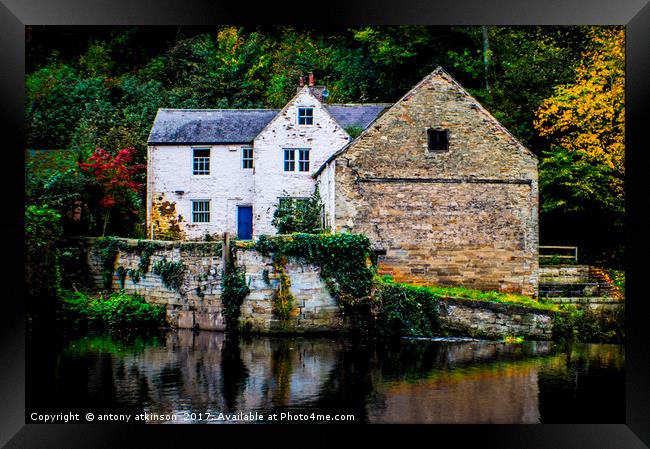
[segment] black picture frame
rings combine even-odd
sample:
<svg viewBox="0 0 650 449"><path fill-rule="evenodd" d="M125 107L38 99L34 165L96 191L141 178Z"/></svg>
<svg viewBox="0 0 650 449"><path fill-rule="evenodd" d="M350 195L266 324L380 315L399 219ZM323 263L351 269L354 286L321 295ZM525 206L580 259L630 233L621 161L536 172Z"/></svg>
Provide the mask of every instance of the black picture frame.
<svg viewBox="0 0 650 449"><path fill-rule="evenodd" d="M210 0L159 1L129 0L0 0L0 110L5 163L2 178L3 205L0 222L5 244L3 259L10 262L3 271L4 294L0 330L2 361L0 389L4 413L0 422L0 443L9 448L116 448L210 444L215 447L230 444L271 446L306 445L310 447L339 445L345 443L363 444L365 448L384 443L434 446L520 448L650 448L650 331L648 324L648 300L643 294L650 226L645 212L648 201L642 172L649 166L645 129L650 125L650 6L647 0L550 0L539 2L516 0L448 0L429 3L423 0L402 0L398 2L384 0L308 2L293 3L266 2L258 6L251 2L229 2ZM154 426L75 424L47 425L25 424L25 327L22 297L23 207L22 201L24 154L23 134L25 25L207 25L220 23L257 24L305 23L317 25L389 24L474 25L542 24L547 25L626 25L626 203L627 207L626 366L626 424L398 426L355 426L342 429L338 426Z"/></svg>

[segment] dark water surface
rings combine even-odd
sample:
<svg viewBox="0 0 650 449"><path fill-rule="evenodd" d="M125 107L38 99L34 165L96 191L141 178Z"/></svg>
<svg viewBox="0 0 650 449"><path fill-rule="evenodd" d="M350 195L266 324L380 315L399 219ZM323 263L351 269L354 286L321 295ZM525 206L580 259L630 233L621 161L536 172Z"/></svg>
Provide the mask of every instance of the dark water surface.
<svg viewBox="0 0 650 449"><path fill-rule="evenodd" d="M323 415L352 415L357 423L625 423L624 347L620 345L590 344L557 345L547 342L526 342L522 344L507 344L496 342L456 342L417 340L402 340L395 342L359 341L335 337L278 337L256 336L233 340L218 332L176 330L146 337L115 334L77 337L29 333L27 350L27 423L32 414L80 412L82 420L85 413L131 415L130 422L138 415L147 422L223 423L227 415L238 414L238 423L257 417L257 422L269 422L269 416L275 413L279 422L328 421Z"/></svg>

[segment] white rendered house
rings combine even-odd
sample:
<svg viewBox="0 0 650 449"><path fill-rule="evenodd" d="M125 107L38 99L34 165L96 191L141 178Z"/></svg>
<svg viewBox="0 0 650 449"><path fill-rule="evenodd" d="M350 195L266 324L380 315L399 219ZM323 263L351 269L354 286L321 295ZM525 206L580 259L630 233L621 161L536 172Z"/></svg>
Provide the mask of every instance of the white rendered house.
<svg viewBox="0 0 650 449"><path fill-rule="evenodd" d="M201 239L208 235L214 236L226 232L245 240L264 234L270 235L278 233L272 224L273 214L282 198L303 198L311 196L318 183L323 204L323 221L326 227L333 228L334 206L334 172L330 167L313 176L323 163L351 140L346 128L366 129L390 104L329 105L322 102L323 87L315 86L310 76L310 86L299 87L297 95L281 110L273 109L239 110L209 109L199 110L159 109L148 140L147 195L147 235L154 239Z"/></svg>

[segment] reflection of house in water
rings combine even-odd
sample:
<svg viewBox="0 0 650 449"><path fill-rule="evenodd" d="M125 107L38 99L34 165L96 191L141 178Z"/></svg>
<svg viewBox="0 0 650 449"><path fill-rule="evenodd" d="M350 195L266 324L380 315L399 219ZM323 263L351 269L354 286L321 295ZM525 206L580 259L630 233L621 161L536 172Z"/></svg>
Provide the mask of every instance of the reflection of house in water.
<svg viewBox="0 0 650 449"><path fill-rule="evenodd" d="M354 413L357 421L387 423L539 423L538 370L562 356L550 355L550 344L541 342L518 345L484 342L480 343L402 342L394 348L380 343L355 344L344 340L322 338L274 338L266 337L227 341L223 333L179 331L169 332L164 341L138 347L136 351L120 349L110 353L94 371L84 370L87 380L79 385L88 391L90 400L100 400L108 394L121 410L137 411L181 417L184 412L237 413L289 411L302 414L307 409L321 413Z"/></svg>

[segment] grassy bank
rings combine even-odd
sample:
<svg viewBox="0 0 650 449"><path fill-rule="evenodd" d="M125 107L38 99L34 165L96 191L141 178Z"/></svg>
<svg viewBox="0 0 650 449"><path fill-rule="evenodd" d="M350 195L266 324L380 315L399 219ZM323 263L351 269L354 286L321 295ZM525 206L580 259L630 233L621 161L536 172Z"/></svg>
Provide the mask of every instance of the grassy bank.
<svg viewBox="0 0 650 449"><path fill-rule="evenodd" d="M505 293L494 291L486 291L469 289L464 287L438 286L423 286L418 288L424 289L437 297L448 297L481 301L520 305L526 307L541 310L545 310L558 312L561 311L557 304L547 303L543 301L539 301L527 296L510 293ZM380 284L409 285L395 283L390 276L376 277L376 282Z"/></svg>

